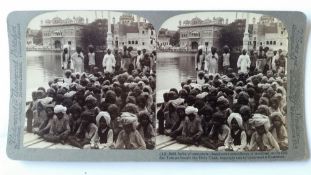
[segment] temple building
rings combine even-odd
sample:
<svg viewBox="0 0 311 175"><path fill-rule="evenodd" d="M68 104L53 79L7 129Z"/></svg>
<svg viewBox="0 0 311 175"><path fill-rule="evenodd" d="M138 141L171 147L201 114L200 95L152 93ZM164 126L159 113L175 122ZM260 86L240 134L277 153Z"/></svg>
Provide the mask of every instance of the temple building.
<svg viewBox="0 0 311 175"><path fill-rule="evenodd" d="M172 47L172 43L170 43L170 40L174 35L177 31L175 31L169 30L165 28L161 28L158 33L157 42L157 44L160 49L163 48L167 48Z"/></svg>
<svg viewBox="0 0 311 175"><path fill-rule="evenodd" d="M209 48L213 46L215 47L219 47L219 43L218 40L219 36L219 32L224 26L228 25L228 19L224 20L223 18L219 17L215 17L212 19L207 19L203 20L197 17L194 18L190 20L180 21L179 22L179 26L178 26L180 34L180 48L183 48L189 50L191 49L194 50L198 49L199 46L206 46L204 47Z"/></svg>
<svg viewBox="0 0 311 175"><path fill-rule="evenodd" d="M43 48L48 49L55 50L62 49L64 45L69 44L71 44L71 48L75 50L76 46L81 46L81 35L83 27L88 23L88 19L85 19L81 17L77 17L62 19L58 17L56 17L52 19L48 19L43 22L42 20L41 22L41 26L43 41Z"/></svg>
<svg viewBox="0 0 311 175"><path fill-rule="evenodd" d="M151 23L149 23L146 19L140 20L140 16L139 18L138 16L136 22L134 16L131 14L125 13L118 19L120 20L116 23L115 17L112 18L113 32L112 30L113 38L113 44L116 49L121 49L125 46L128 47L132 47L137 50L147 49L149 51L155 50L156 48L156 34L154 29Z"/></svg>
<svg viewBox="0 0 311 175"><path fill-rule="evenodd" d="M250 44L252 49L257 50L261 46L263 46L263 48L267 47L271 50L277 50L281 49L285 51L288 51L288 33L286 29L284 24L279 20L275 18L268 16L261 16L258 22L256 22L256 18L252 18L252 24L250 24Z"/></svg>

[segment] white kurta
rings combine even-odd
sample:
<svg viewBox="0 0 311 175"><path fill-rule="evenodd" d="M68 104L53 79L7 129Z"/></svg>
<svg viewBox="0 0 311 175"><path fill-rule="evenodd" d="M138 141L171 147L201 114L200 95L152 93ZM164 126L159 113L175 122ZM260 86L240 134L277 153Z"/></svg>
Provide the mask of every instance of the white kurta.
<svg viewBox="0 0 311 175"><path fill-rule="evenodd" d="M251 64L250 58L247 54L245 55L241 54L243 55L240 55L238 59L237 65L238 69L240 67L239 71L238 72L248 73L248 68L250 68L250 64Z"/></svg>
<svg viewBox="0 0 311 175"><path fill-rule="evenodd" d="M206 56L205 61L204 70L208 72L209 73L210 73L214 74L218 72L218 57L217 53L214 54L214 58L211 52L210 54L209 54Z"/></svg>
<svg viewBox="0 0 311 175"><path fill-rule="evenodd" d="M230 66L230 53L226 53L228 54L224 53L223 56L223 66Z"/></svg>
<svg viewBox="0 0 311 175"><path fill-rule="evenodd" d="M116 62L115 58L113 54L108 55L107 53L104 57L102 64L103 67L105 67L105 71L107 71L111 73L115 72L114 71L115 66Z"/></svg>
<svg viewBox="0 0 311 175"><path fill-rule="evenodd" d="M78 54L76 51L72 56L72 58L71 56L73 64L74 70L74 72L78 72L82 73L84 71L83 67L84 69L84 57L82 53Z"/></svg>
<svg viewBox="0 0 311 175"><path fill-rule="evenodd" d="M141 70L142 67L141 66L142 55L137 55L136 64L136 68L140 70Z"/></svg>
<svg viewBox="0 0 311 175"><path fill-rule="evenodd" d="M91 66L95 66L95 53L88 53L89 61L89 65Z"/></svg>

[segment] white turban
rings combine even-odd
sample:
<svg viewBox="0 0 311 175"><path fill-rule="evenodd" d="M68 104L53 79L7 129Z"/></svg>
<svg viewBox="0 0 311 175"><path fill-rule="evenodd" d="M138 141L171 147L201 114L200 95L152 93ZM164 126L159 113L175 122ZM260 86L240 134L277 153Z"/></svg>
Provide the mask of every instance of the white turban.
<svg viewBox="0 0 311 175"><path fill-rule="evenodd" d="M254 116L250 119L250 123L254 125L256 127L258 127L264 125L264 126L267 132L268 130L269 132L270 126L270 121L268 117L264 115L260 114L254 114Z"/></svg>
<svg viewBox="0 0 311 175"><path fill-rule="evenodd" d="M55 114L60 113L61 113L65 114L67 110L67 108L62 105L56 105L54 108L54 112Z"/></svg>
<svg viewBox="0 0 311 175"><path fill-rule="evenodd" d="M76 91L71 91L66 93L65 92L64 97L66 97L70 98L76 94Z"/></svg>
<svg viewBox="0 0 311 175"><path fill-rule="evenodd" d="M192 114L196 114L198 111L198 109L192 106L188 106L185 110L186 115Z"/></svg>
<svg viewBox="0 0 311 175"><path fill-rule="evenodd" d="M197 95L196 94L196 98L200 99L204 99L208 94L208 92L203 92L201 93Z"/></svg>
<svg viewBox="0 0 311 175"><path fill-rule="evenodd" d="M123 112L121 115L121 121L123 125L132 124L136 124L138 121L137 116L134 114L127 112Z"/></svg>
<svg viewBox="0 0 311 175"><path fill-rule="evenodd" d="M243 128L243 120L240 114L238 113L231 113L227 120L229 127L231 127L231 123L234 118L236 120L238 124L241 129Z"/></svg>
<svg viewBox="0 0 311 175"><path fill-rule="evenodd" d="M46 97L37 101L39 102L44 106L48 105L48 104L52 103L53 99L52 97Z"/></svg>
<svg viewBox="0 0 311 175"><path fill-rule="evenodd" d="M102 117L104 117L105 120L107 125L110 126L110 124L111 118L109 113L107 112L101 111L101 113L100 111L96 117L96 122L98 126L99 124L99 122Z"/></svg>

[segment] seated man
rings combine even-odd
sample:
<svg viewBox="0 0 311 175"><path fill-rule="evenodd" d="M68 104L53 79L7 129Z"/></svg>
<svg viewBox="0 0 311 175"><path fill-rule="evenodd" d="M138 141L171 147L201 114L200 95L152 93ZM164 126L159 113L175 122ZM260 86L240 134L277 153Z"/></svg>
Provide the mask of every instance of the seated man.
<svg viewBox="0 0 311 175"><path fill-rule="evenodd" d="M191 106L188 106L185 110L186 116L188 117L186 117L182 132L182 135L177 137L176 140L181 143L186 144L193 144L198 145L202 134L203 134L203 128L202 130L201 119L198 117L197 112L198 114L198 109Z"/></svg>
<svg viewBox="0 0 311 175"><path fill-rule="evenodd" d="M51 142L60 143L64 144L65 143L70 132L69 119L66 113L67 109L67 108L61 105L56 105L54 108L54 112L55 114L51 123L51 125L49 133L44 135L43 138L48 141Z"/></svg>
<svg viewBox="0 0 311 175"><path fill-rule="evenodd" d="M225 139L226 139L230 131L230 129L225 123L226 119L227 119L223 113L221 112L217 112L215 113L214 113L211 121L212 127L208 135L204 135L201 140L202 145L206 147L215 150L219 148L217 147L224 146Z"/></svg>
<svg viewBox="0 0 311 175"><path fill-rule="evenodd" d="M119 134L115 145L116 150L117 149L146 149L146 145L144 140L136 128L137 120L137 116L134 114L127 112L123 112L121 115L121 120L123 127L122 132L121 130Z"/></svg>
<svg viewBox="0 0 311 175"><path fill-rule="evenodd" d="M254 114L254 116L250 119L250 123L256 128L256 130L253 134L251 138L250 144L248 149L251 151L269 151L273 150L278 151L280 150L280 148L277 142L272 135L269 130L270 126L270 122L268 117L264 115L260 114Z"/></svg>

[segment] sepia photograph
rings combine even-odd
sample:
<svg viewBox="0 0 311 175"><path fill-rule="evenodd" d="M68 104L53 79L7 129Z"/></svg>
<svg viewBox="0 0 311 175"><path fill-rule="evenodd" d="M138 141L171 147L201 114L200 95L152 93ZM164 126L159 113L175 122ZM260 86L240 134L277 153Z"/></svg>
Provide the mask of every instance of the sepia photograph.
<svg viewBox="0 0 311 175"><path fill-rule="evenodd" d="M156 132L155 100L156 76L156 32L152 24L145 18L133 14L109 11L58 11L43 13L32 19L28 25L26 36L26 59L27 63L26 90L26 105L23 144L24 148L65 149L154 149Z"/></svg>
<svg viewBox="0 0 311 175"><path fill-rule="evenodd" d="M157 47L158 51L157 62L157 88L156 92L157 118L157 126L156 149L165 150L221 151L284 151L288 150L287 115L287 82L288 32L283 22L275 17L261 14L240 12L198 12L194 13L186 13L169 18L162 25L158 32Z"/></svg>

